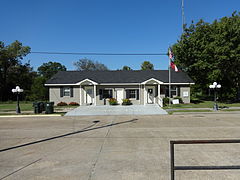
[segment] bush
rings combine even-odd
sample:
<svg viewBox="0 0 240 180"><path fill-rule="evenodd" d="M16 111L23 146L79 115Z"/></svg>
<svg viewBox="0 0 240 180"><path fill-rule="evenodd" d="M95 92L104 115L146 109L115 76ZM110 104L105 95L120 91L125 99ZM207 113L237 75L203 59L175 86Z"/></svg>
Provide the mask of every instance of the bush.
<svg viewBox="0 0 240 180"><path fill-rule="evenodd" d="M118 103L116 99L114 98L110 98L109 100L109 104L112 105L117 105Z"/></svg>
<svg viewBox="0 0 240 180"><path fill-rule="evenodd" d="M72 106L79 106L79 103L75 102L70 102L69 105Z"/></svg>
<svg viewBox="0 0 240 180"><path fill-rule="evenodd" d="M123 99L122 102L123 100L122 105L132 105L131 100L129 99Z"/></svg>
<svg viewBox="0 0 240 180"><path fill-rule="evenodd" d="M167 106L169 103L169 98L168 97L164 97L163 100L163 106Z"/></svg>
<svg viewBox="0 0 240 180"><path fill-rule="evenodd" d="M174 99L178 99L180 104L183 104L183 101L181 97L178 96L173 98Z"/></svg>
<svg viewBox="0 0 240 180"><path fill-rule="evenodd" d="M60 102L56 105L59 106L67 106L67 103L65 102Z"/></svg>

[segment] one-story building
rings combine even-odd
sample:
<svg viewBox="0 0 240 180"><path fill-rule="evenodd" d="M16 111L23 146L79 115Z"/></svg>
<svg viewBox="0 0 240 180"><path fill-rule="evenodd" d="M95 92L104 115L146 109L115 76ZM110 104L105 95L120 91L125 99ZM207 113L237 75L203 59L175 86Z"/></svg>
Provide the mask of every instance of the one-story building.
<svg viewBox="0 0 240 180"><path fill-rule="evenodd" d="M64 102L68 103L72 102L76 102L82 105L104 105L108 104L108 98L116 98L120 105L123 99L130 99L133 104L145 105L148 104L159 104L162 108L163 104L163 98L169 96L169 74L168 70L149 70L143 71L139 70L137 71L61 71L56 74L46 82L45 86L49 87L49 100L55 103ZM190 103L190 85L194 84L193 80L184 72L177 72L171 71L171 97L177 96L181 97L184 103Z"/></svg>

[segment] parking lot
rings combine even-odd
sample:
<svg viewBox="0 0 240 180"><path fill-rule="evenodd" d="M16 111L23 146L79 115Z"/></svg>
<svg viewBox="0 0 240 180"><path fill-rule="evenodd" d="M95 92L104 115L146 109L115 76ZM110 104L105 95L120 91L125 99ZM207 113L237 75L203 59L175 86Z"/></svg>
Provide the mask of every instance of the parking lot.
<svg viewBox="0 0 240 180"><path fill-rule="evenodd" d="M153 180L166 180L170 179L170 159L169 144L170 140L226 139L240 139L240 121L239 114L222 113L210 114L166 115L136 116L138 115L122 116L100 116L36 117L0 118L0 179L66 179L101 180ZM183 166L200 166L240 165L240 144L215 144L213 145L176 145L175 152L175 164ZM225 179L237 180L240 176L240 170L224 170L202 171L176 171L176 179L189 180Z"/></svg>

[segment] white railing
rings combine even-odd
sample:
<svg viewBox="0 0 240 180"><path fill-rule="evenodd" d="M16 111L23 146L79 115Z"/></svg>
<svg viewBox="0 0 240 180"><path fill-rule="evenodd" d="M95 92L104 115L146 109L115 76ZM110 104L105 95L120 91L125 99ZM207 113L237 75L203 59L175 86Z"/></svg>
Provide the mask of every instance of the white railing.
<svg viewBox="0 0 240 180"><path fill-rule="evenodd" d="M163 99L158 97L156 97L157 103L160 107L163 107Z"/></svg>

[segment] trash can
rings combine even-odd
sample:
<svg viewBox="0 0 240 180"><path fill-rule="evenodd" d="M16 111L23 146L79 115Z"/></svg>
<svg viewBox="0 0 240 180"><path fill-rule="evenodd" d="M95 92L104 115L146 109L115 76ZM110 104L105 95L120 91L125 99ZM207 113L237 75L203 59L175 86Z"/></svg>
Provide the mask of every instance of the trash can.
<svg viewBox="0 0 240 180"><path fill-rule="evenodd" d="M43 102L39 102L39 106L40 112L41 114L44 110L45 112L45 103Z"/></svg>
<svg viewBox="0 0 240 180"><path fill-rule="evenodd" d="M45 114L52 114L54 111L54 102L46 102L45 105Z"/></svg>
<svg viewBox="0 0 240 180"><path fill-rule="evenodd" d="M38 102L34 102L33 105L34 109L34 113L37 114L41 113L40 108L40 103Z"/></svg>

